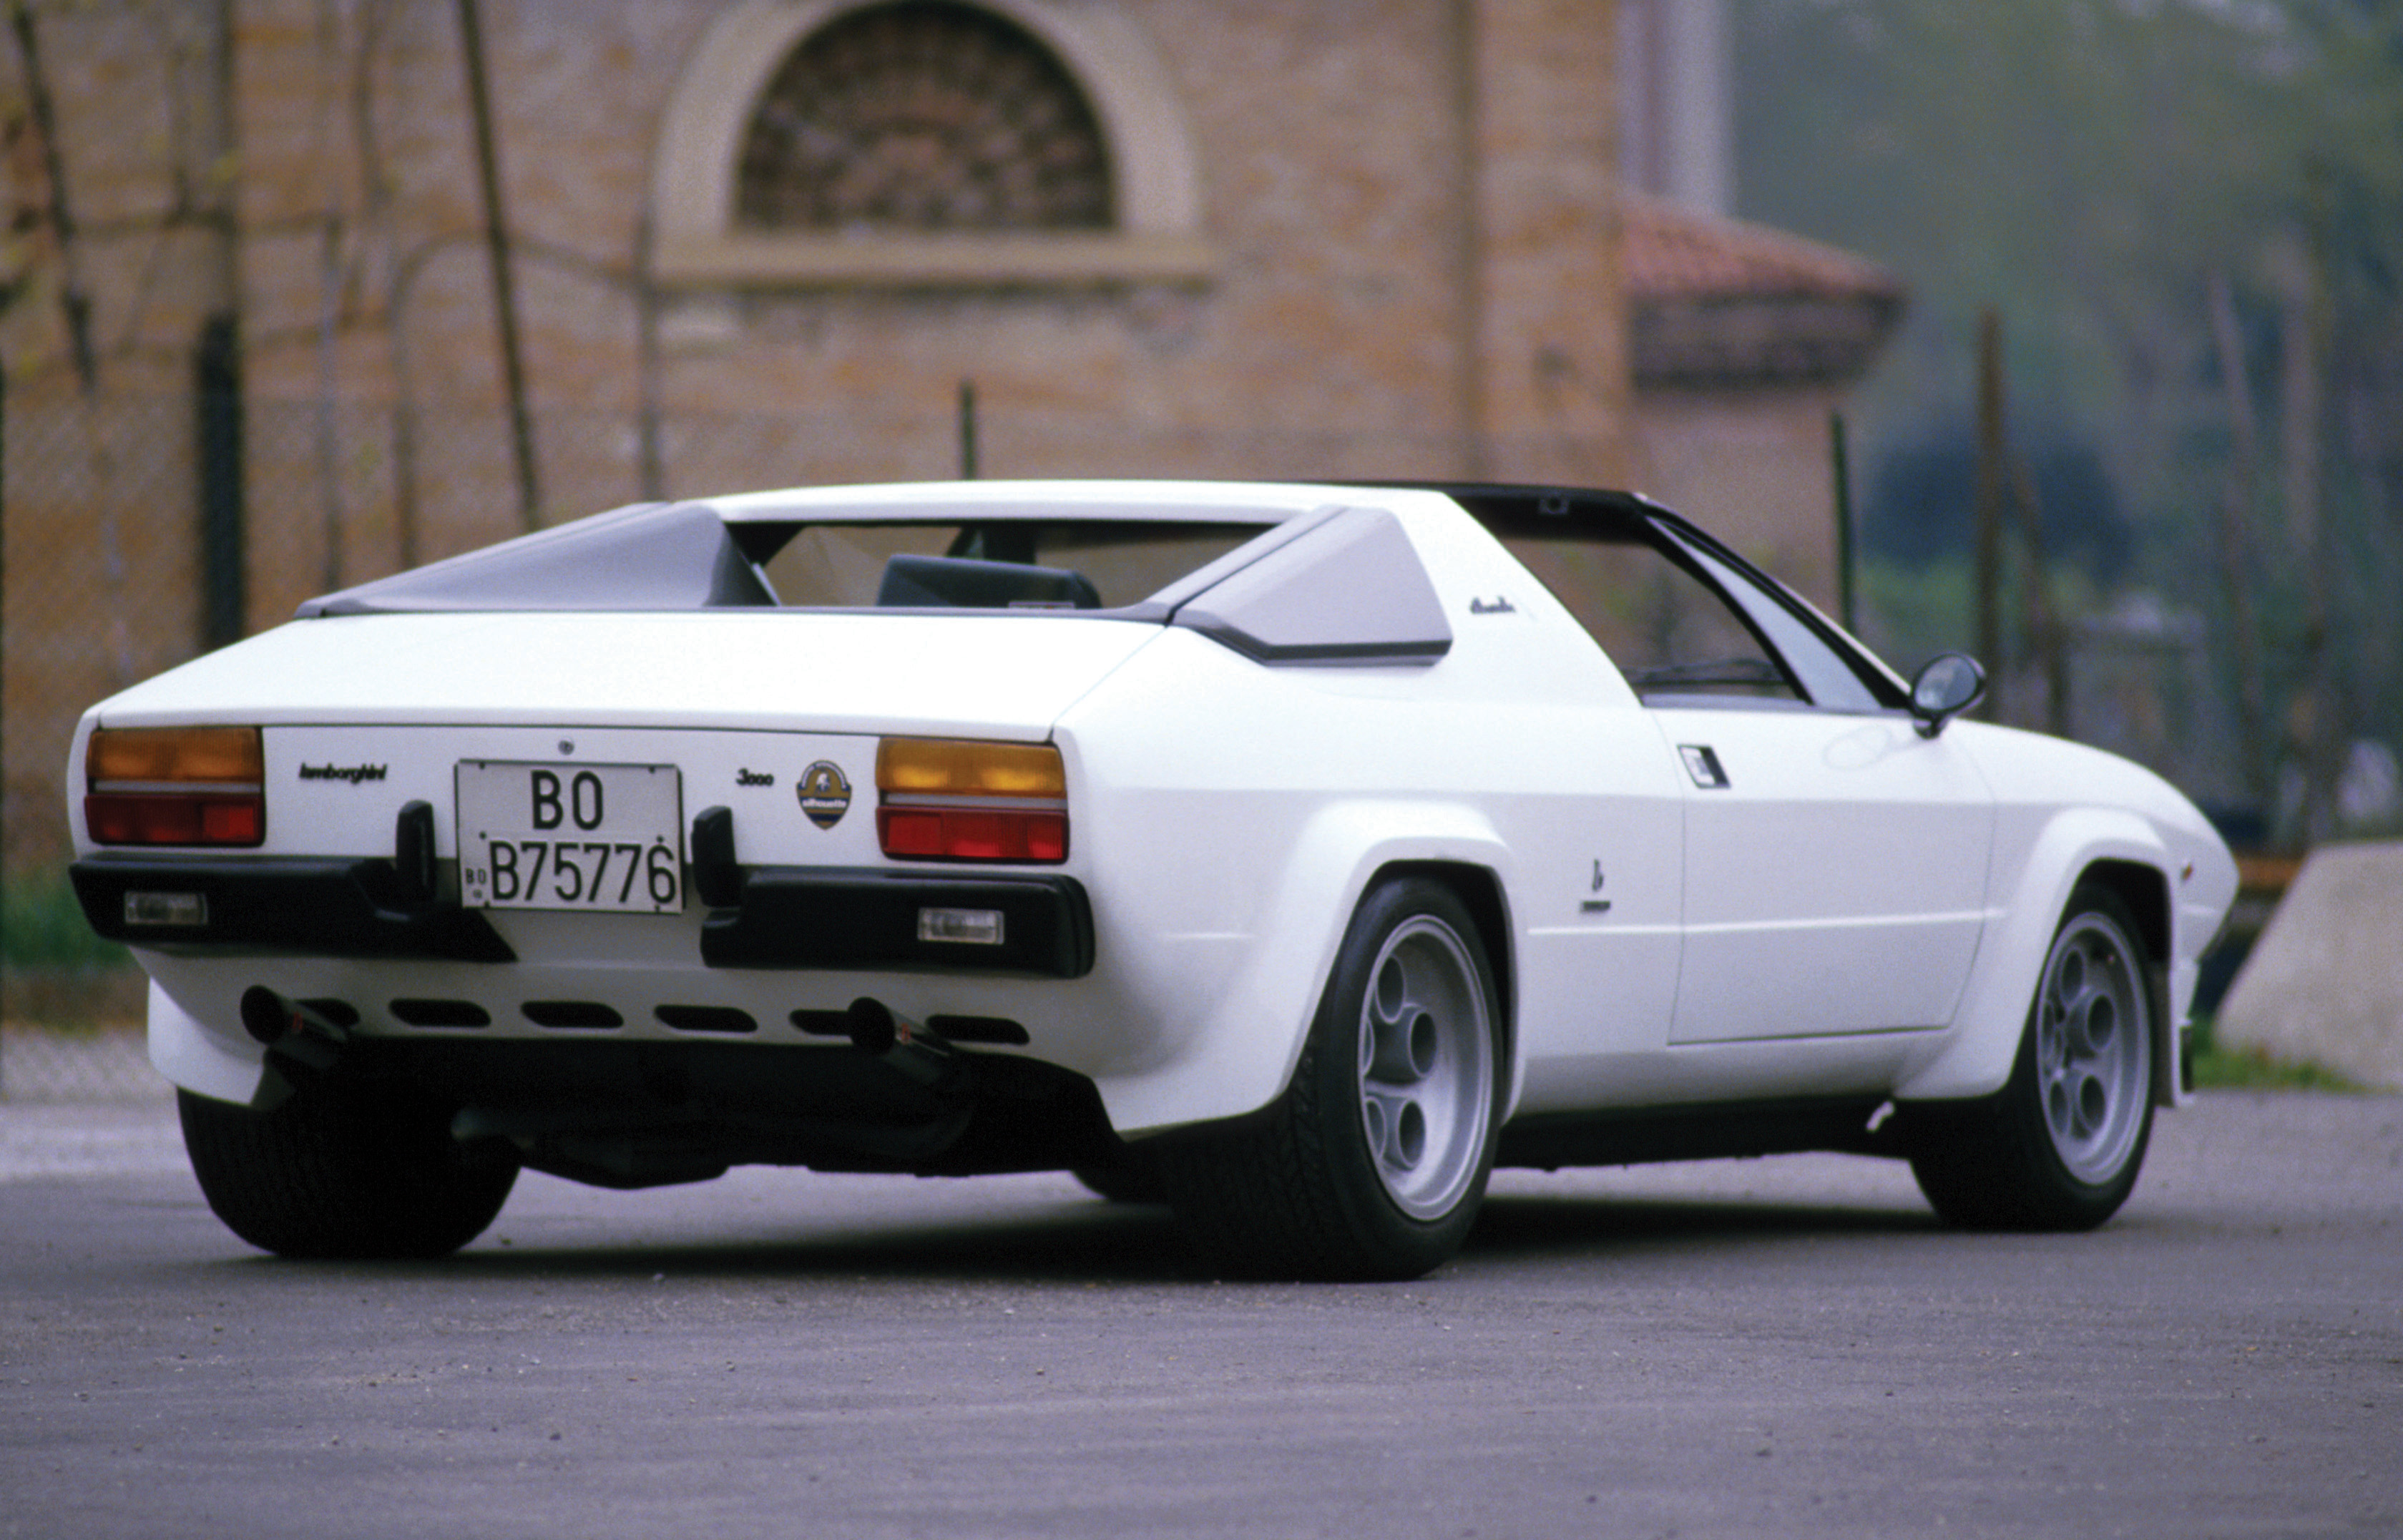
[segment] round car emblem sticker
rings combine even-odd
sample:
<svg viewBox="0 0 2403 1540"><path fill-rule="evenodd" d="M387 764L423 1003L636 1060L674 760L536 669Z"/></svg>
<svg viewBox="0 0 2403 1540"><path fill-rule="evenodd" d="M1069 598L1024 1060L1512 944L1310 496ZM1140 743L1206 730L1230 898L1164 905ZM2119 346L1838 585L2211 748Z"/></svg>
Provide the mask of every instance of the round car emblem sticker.
<svg viewBox="0 0 2403 1540"><path fill-rule="evenodd" d="M799 803L806 816L821 829L832 828L842 818L851 802L852 787L839 766L830 761L820 760L810 765L802 774L797 787Z"/></svg>

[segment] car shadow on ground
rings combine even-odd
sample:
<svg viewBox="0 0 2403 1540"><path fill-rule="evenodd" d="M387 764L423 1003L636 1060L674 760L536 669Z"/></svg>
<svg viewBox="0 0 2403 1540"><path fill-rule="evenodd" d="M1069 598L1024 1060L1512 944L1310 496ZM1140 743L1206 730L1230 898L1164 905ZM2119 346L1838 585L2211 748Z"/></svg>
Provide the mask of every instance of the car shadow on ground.
<svg viewBox="0 0 2403 1540"><path fill-rule="evenodd" d="M1795 1200L1512 1194L1489 1198L1464 1251L1464 1257L1480 1260L1540 1261L1548 1256L1585 1258L1632 1250L1655 1250L1663 1245L1743 1247L1773 1241L1924 1235L1946 1228L1931 1211Z"/></svg>
<svg viewBox="0 0 2403 1540"><path fill-rule="evenodd" d="M590 1244L514 1236L507 1246L488 1241L437 1266L488 1278L654 1278L788 1279L1148 1283L1190 1282L1198 1269L1165 1208L1068 1200L1056 1212L982 1220L951 1214L917 1221L897 1214L891 1222L850 1222L723 1240L628 1243L602 1238Z"/></svg>
<svg viewBox="0 0 2403 1540"><path fill-rule="evenodd" d="M524 1280L646 1283L660 1279L1053 1284L1179 1285L1219 1281L1228 1271L1195 1257L1165 1207L1065 1199L1051 1206L993 1218L906 1215L762 1233L756 1216L746 1235L715 1240L627 1241L578 1226L590 1241L542 1235L543 1225L499 1223L486 1239L452 1257L420 1263L296 1263L257 1256L232 1265L480 1282ZM1943 1228L1931 1213L1799 1201L1512 1195L1491 1199L1454 1267L1591 1262L1674 1248L1737 1248L1787 1241L1928 1235Z"/></svg>

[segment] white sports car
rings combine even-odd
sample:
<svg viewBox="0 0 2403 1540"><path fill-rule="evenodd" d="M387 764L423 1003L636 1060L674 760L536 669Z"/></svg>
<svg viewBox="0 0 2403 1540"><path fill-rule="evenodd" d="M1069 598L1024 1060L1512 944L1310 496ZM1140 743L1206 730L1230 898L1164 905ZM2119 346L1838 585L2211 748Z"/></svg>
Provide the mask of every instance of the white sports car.
<svg viewBox="0 0 2403 1540"><path fill-rule="evenodd" d="M2109 1217L2136 1180L2155 1109L2184 1098L2183 1031L2200 960L2235 892L2233 861L2196 808L2150 772L2086 747L1953 717L1983 692L1976 664L1949 655L1907 684L1805 604L1674 514L1628 493L1501 487L984 482L767 493L629 507L310 602L293 622L112 697L84 717L68 765L83 908L149 972L151 1058L177 1086L192 1165L214 1210L245 1241L286 1256L441 1255L481 1232L523 1167L618 1188L703 1179L742 1161L937 1175L1070 1168L1105 1196L1165 1200L1218 1269L1292 1277L1409 1277L1461 1245L1493 1170L1832 1149L1907 1158L1936 1210L1962 1225L2082 1228Z"/></svg>

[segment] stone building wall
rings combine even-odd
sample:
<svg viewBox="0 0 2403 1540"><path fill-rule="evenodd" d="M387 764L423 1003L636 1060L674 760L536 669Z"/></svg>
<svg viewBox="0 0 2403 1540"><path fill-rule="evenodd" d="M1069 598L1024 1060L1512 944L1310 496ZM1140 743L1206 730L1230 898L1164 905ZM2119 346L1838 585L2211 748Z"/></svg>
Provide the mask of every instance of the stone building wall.
<svg viewBox="0 0 2403 1540"><path fill-rule="evenodd" d="M1606 482L1620 473L1627 400L1610 187L1610 25L1593 0L1014 0L1005 10L1037 22L1106 10L1146 48L1186 131L1200 204L1188 269L1157 276L1111 266L1030 280L1010 267L931 284L860 271L714 281L645 261L667 117L729 10L785 9L683 0L593 7L551 0L484 0L485 31L530 391L542 412L631 420L649 396L660 419L660 490L671 494L773 482L950 475L957 463L949 426L959 382L976 382L988 474L1472 475ZM257 0L239 6L243 313L254 396L305 401L329 371L344 398L439 410L500 405L500 376L453 7L420 0L387 6L376 38L319 36L309 0ZM563 425L541 442L546 519L641 493L634 432ZM436 489L419 516L418 555L438 555L511 532L514 506L507 487ZM253 617L263 625L313 584L312 561L259 572ZM721 451L727 437L778 437L761 423L791 423L795 438L755 466ZM342 283L330 371L321 331L329 226ZM657 314L655 363L645 374L645 290Z"/></svg>
<svg viewBox="0 0 2403 1540"><path fill-rule="evenodd" d="M1635 488L1671 507L1690 513L1699 522L1835 618L1840 610L1830 417L1842 406L1843 393L1837 385L1804 382L1768 388L1703 390L1651 386L1636 395L1631 477Z"/></svg>

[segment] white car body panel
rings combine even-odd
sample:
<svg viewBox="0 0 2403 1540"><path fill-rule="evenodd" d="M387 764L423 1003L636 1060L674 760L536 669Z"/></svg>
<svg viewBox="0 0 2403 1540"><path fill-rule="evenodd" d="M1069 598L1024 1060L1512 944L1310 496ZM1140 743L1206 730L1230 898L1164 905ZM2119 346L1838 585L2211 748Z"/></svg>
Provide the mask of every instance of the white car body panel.
<svg viewBox="0 0 2403 1540"><path fill-rule="evenodd" d="M1898 1098L1941 1099L1982 1095L2007 1077L2047 942L2079 877L2097 862L2124 862L2158 874L2168 888L2172 933L2162 1031L2174 1031L2189 1018L2201 959L2217 935L2237 886L2236 867L2222 840L2186 798L2154 774L2114 756L2038 735L1984 724L1962 723L1951 728L1998 789L1995 846L1988 892L1993 936L1969 980L1968 1006L1939 1053L1896 1086ZM2190 1093L2180 1078L2170 1090L2182 1103ZM2179 1056L2166 1056L2174 1075Z"/></svg>
<svg viewBox="0 0 2403 1540"><path fill-rule="evenodd" d="M1867 717L1805 711L1658 709L1649 715L1674 747L1709 746L1729 784L1707 788L1688 776L1686 941L1673 1040L1681 1044L1759 1037L1921 1030L1950 1023L1980 939L1993 816L1991 793L1956 739L1924 739L1898 715Z"/></svg>
<svg viewBox="0 0 2403 1540"><path fill-rule="evenodd" d="M802 1043L782 1020L871 995L906 1017L993 1016L1025 1023L1025 1055L1090 1080L1117 1134L1130 1138L1252 1112L1275 1100L1291 1076L1350 917L1381 870L1427 863L1481 875L1500 900L1510 1113L1532 1116L1743 1099L1864 1094L1938 1100L1990 1093L2008 1075L2045 950L2078 876L2096 860L2137 864L2170 885L2169 1034L2187 1016L2197 964L2235 891L2232 861L2190 804L2147 772L2089 750L1965 721L1925 740L1906 715L1647 708L1544 587L1453 500L1430 491L1034 483L764 493L701 504L737 524L868 508L1069 508L1081 518L1143 508L1285 519L1334 505L1389 509L1417 551L1453 637L1437 662L1269 668L1189 628L1114 617L786 612L386 614L298 621L103 701L78 728L68 785L81 796L84 744L95 726L261 724L270 802L262 857L388 855L400 802L432 804L438 860L457 860L451 775L463 757L678 766L687 824L703 805L731 807L742 863L877 868L875 746L880 734L1055 742L1067 771L1072 842L1055 872L1090 897L1095 964L1079 978L863 968L791 973L699 966L700 905L672 916L490 912L517 964L317 957L236 958L146 948L153 1062L180 1087L226 1102L273 1094L237 1002L263 976L284 995L363 1001L362 1034L410 1036L375 1005L405 994L493 1001L486 1041L565 1042L511 1014L515 1000L604 999L624 1011L624 1041L677 1041L647 1014L652 1001L741 1007L771 1025L745 1050ZM821 759L842 767L855 804L830 830L801 816L792 777ZM1682 743L1713 743L1734 784L1697 788L1677 756ZM371 778L302 777L303 766L381 767ZM96 853L76 812L77 856Z"/></svg>
<svg viewBox="0 0 2403 1540"><path fill-rule="evenodd" d="M154 978L147 991L147 1052L154 1067L172 1083L201 1095L229 1103L249 1103L257 1100L265 1075L264 1047L244 1035L217 1032L188 1012Z"/></svg>
<svg viewBox="0 0 2403 1540"><path fill-rule="evenodd" d="M1109 789L1089 815L1103 820L1092 841L1124 856L1125 891L1095 887L1096 918L1124 912L1147 901L1170 911L1142 930L1187 957L1180 984L1150 998L1213 1002L1204 1015L1160 1028L1142 1067L1096 1076L1115 1123L1125 1132L1252 1111L1280 1091L1299 1052L1345 921L1375 872L1397 862L1456 862L1501 878L1518 933L1520 1093L1535 1108L1576 1102L1579 1062L1611 1052L1661 1048L1674 992L1681 835L1675 767L1632 695L1556 606L1480 529L1456 518L1404 515L1448 613L1465 614L1473 596L1508 596L1516 608L1461 627L1452 653L1431 669L1261 670L1202 637L1174 630L1063 716L1058 736L1083 784ZM1615 908L1605 921L1582 915L1595 860L1605 861ZM1589 986L1595 976L1618 980L1601 998ZM1494 742L1517 751L1497 765Z"/></svg>
<svg viewBox="0 0 2403 1540"><path fill-rule="evenodd" d="M1049 626L986 616L917 617L904 628L881 616L734 610L680 614L385 615L288 624L169 672L95 708L111 726L258 718L319 726L439 723L462 726L547 724L701 730L785 728L803 701L812 731L873 733L894 720L899 697L914 731L1038 742L1067 705L1160 631L1157 626L1100 620Z"/></svg>

